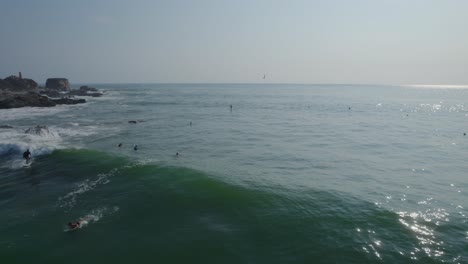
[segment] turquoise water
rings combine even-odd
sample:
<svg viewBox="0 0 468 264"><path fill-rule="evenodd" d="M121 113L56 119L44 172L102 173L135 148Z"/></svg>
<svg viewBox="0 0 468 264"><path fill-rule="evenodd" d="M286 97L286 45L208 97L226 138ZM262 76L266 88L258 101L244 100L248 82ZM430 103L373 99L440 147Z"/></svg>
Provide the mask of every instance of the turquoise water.
<svg viewBox="0 0 468 264"><path fill-rule="evenodd" d="M0 110L0 120L14 129L0 129L0 256L4 263L81 263L86 262L103 263L155 262L169 263L466 263L468 259L467 137L468 89L435 89L388 86L173 84L97 85L108 94L101 98L92 98L84 105ZM66 222L88 218L87 224L77 231L67 231ZM29 147L34 160L30 167L23 167L20 154ZM49 129L33 135L24 133L26 128L45 124Z"/></svg>

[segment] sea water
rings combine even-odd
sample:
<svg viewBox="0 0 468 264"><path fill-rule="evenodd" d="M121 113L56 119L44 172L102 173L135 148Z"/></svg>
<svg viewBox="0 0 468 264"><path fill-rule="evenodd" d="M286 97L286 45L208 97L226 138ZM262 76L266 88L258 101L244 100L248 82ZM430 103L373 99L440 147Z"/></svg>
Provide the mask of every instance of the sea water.
<svg viewBox="0 0 468 264"><path fill-rule="evenodd" d="M341 263L468 263L468 164L468 125L468 90L439 87L414 87L359 85L185 84L110 84L95 86L107 93L101 98L87 98L86 104L48 108L25 108L0 110L0 123L14 127L0 130L0 258L3 263ZM91 218L81 229L67 232L66 223ZM33 163L28 167L23 167L22 154L28 147L32 151ZM47 126L47 132L26 134L24 130L38 125Z"/></svg>

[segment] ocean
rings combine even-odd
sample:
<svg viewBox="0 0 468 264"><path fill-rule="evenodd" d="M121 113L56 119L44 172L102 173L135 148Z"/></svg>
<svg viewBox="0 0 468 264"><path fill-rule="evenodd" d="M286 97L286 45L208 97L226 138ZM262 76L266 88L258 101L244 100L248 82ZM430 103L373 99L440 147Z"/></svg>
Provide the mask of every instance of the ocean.
<svg viewBox="0 0 468 264"><path fill-rule="evenodd" d="M468 263L468 135L468 89L366 85L212 84L102 84L93 86L106 91L106 96L88 99L88 104L64 105L51 108L24 108L0 110L1 124L14 127L0 129L0 260L4 263ZM34 160L30 166L24 166L21 155L29 147ZM68 231L67 222L87 219L80 229ZM32 133L25 133L26 129L40 125L46 127Z"/></svg>

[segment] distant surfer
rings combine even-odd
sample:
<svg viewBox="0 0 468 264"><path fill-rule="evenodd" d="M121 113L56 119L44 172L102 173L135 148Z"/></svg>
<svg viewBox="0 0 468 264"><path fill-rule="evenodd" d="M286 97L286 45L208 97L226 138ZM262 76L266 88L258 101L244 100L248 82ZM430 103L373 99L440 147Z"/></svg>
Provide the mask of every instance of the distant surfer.
<svg viewBox="0 0 468 264"><path fill-rule="evenodd" d="M138 150L138 146L136 144L133 149L136 151Z"/></svg>
<svg viewBox="0 0 468 264"><path fill-rule="evenodd" d="M178 151L176 154L176 157L180 156L179 155Z"/></svg>
<svg viewBox="0 0 468 264"><path fill-rule="evenodd" d="M31 153L28 148L23 154L23 158L25 159L26 163L30 163L31 159Z"/></svg>
<svg viewBox="0 0 468 264"><path fill-rule="evenodd" d="M122 143L119 143L118 146L120 149L122 147Z"/></svg>
<svg viewBox="0 0 468 264"><path fill-rule="evenodd" d="M232 111L233 107L231 103L230 108L231 113Z"/></svg>

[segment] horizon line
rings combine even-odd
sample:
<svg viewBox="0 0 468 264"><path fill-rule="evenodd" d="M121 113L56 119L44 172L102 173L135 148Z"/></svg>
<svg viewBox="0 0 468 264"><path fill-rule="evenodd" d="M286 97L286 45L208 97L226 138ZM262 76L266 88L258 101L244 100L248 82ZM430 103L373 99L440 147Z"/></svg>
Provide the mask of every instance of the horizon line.
<svg viewBox="0 0 468 264"><path fill-rule="evenodd" d="M268 83L266 82L75 82L75 84L85 84L101 85L116 84L120 85L129 84L136 84L140 85L151 84L164 84L171 85L184 84L186 85L191 84L202 85L200 84L211 85L215 85L219 84L226 85L306 85L319 86L317 85L332 86L338 85L345 86L394 86L403 87L426 88L468 88L468 84L430 84L414 83L416 84L406 83L397 84L395 83L391 84L387 83L319 83L321 82L313 83L305 83L283 82Z"/></svg>

